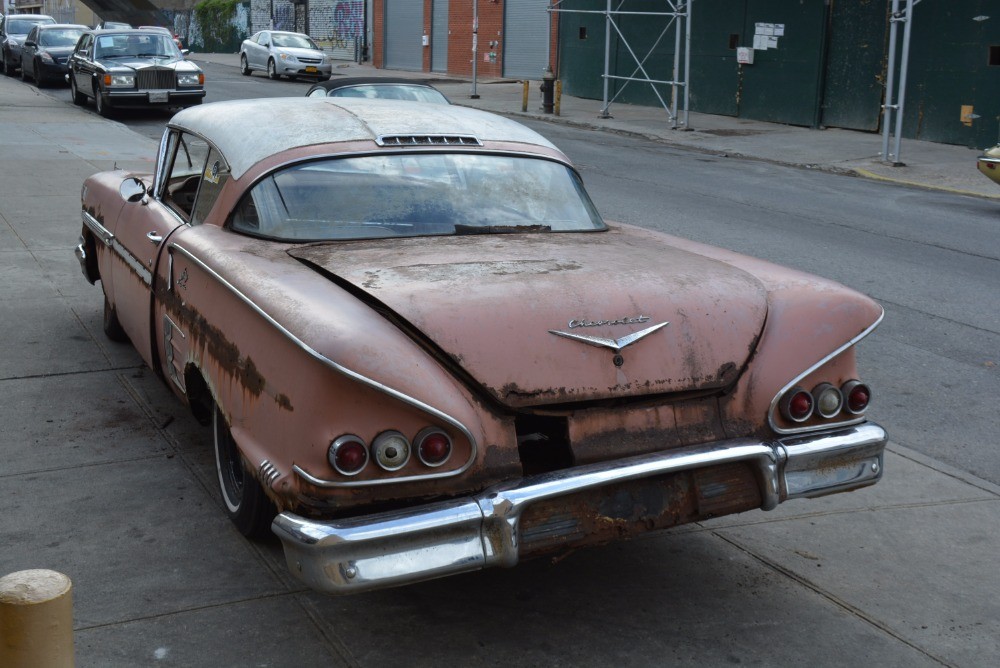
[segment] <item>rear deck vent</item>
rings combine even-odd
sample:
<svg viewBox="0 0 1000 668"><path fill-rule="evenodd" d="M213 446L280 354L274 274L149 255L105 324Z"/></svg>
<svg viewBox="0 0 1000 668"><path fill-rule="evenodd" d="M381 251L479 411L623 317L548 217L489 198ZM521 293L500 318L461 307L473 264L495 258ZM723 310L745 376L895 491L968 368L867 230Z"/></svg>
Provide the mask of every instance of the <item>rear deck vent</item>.
<svg viewBox="0 0 1000 668"><path fill-rule="evenodd" d="M531 415L518 415L515 419L515 427L519 454L524 475L529 475L554 471L568 468L574 465L574 460L568 437L568 424L566 418Z"/></svg>
<svg viewBox="0 0 1000 668"><path fill-rule="evenodd" d="M468 135L391 135L389 136L381 136L376 139L376 143L381 146L482 146L482 142L477 137Z"/></svg>

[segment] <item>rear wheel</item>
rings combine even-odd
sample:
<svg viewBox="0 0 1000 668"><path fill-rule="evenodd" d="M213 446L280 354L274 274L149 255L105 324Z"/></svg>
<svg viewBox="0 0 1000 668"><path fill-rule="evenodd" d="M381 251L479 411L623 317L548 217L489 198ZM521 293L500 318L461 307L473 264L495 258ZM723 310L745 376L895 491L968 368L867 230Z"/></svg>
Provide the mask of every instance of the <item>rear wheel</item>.
<svg viewBox="0 0 1000 668"><path fill-rule="evenodd" d="M277 72L275 62L273 59L269 59L267 66L267 72L269 79L276 80L280 78L280 76Z"/></svg>
<svg viewBox="0 0 1000 668"><path fill-rule="evenodd" d="M72 101L75 105L82 106L86 103L87 97L86 95L81 93L77 88L75 77L72 71L70 73L70 88Z"/></svg>
<svg viewBox="0 0 1000 668"><path fill-rule="evenodd" d="M221 411L217 405L213 405L213 437L216 463L221 495L229 518L243 535L252 538L265 538L271 535L270 527L276 512L275 506L266 495L257 480L247 471L236 443Z"/></svg>
<svg viewBox="0 0 1000 668"><path fill-rule="evenodd" d="M241 55L240 66L241 74L245 76L250 76L252 72L251 68L249 66L248 61L246 55Z"/></svg>
<svg viewBox="0 0 1000 668"><path fill-rule="evenodd" d="M9 54L5 53L3 55L3 70L6 75L13 77L16 71L14 64L10 60Z"/></svg>

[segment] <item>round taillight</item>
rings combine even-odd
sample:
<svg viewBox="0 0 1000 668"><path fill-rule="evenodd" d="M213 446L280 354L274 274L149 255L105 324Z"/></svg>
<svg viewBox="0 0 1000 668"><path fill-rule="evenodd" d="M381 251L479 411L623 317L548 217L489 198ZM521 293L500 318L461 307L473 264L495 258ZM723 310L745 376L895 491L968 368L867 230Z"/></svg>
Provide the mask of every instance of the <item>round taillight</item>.
<svg viewBox="0 0 1000 668"><path fill-rule="evenodd" d="M861 414L867 409L870 402L871 396L870 388L865 384L857 380L850 380L842 386L841 390L845 398L845 407L848 412L854 414Z"/></svg>
<svg viewBox="0 0 1000 668"><path fill-rule="evenodd" d="M338 438L331 445L328 452L328 460L333 468L343 475L352 476L358 474L366 465L369 459L368 450L363 440L353 435L346 435Z"/></svg>
<svg viewBox="0 0 1000 668"><path fill-rule="evenodd" d="M406 438L400 432L391 430L379 434L373 442L372 447L374 457L379 466L388 471L400 470L410 459L410 445Z"/></svg>
<svg viewBox="0 0 1000 668"><path fill-rule="evenodd" d="M800 387L795 387L788 392L784 397L781 403L782 414L788 419L794 422L803 422L813 414L814 402L812 395Z"/></svg>
<svg viewBox="0 0 1000 668"><path fill-rule="evenodd" d="M430 467L438 467L445 463L451 455L452 449L452 443L450 437L441 430L434 428L426 428L417 435L416 439L418 459L424 464Z"/></svg>
<svg viewBox="0 0 1000 668"><path fill-rule="evenodd" d="M815 403L817 413L824 418L831 418L837 415L841 411L843 404L843 396L841 390L829 383L821 383L814 388L812 393Z"/></svg>

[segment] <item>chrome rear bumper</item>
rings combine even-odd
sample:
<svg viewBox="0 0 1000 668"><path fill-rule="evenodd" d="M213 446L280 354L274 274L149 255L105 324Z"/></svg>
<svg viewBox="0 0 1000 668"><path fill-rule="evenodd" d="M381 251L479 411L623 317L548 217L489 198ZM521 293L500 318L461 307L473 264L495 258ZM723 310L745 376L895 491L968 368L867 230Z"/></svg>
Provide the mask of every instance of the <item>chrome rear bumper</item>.
<svg viewBox="0 0 1000 668"><path fill-rule="evenodd" d="M316 590L340 594L383 588L489 567L517 565L520 554L519 522L524 510L533 503L630 481L736 462L748 463L756 470L764 510L771 510L784 500L820 496L875 484L882 476L886 432L877 424L867 423L847 429L788 437L772 443L743 439L715 442L687 448L578 467L530 477L465 498L325 523L282 512L271 527L282 542L291 573Z"/></svg>

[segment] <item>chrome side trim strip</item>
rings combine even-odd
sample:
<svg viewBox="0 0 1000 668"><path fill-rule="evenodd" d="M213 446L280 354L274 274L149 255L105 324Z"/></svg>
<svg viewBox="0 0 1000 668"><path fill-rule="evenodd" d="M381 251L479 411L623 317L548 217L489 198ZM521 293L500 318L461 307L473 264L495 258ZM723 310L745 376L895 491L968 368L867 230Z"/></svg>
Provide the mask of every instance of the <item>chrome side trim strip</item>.
<svg viewBox="0 0 1000 668"><path fill-rule="evenodd" d="M110 231L86 211L82 211L82 223L91 230L106 246L110 246L114 236Z"/></svg>
<svg viewBox="0 0 1000 668"><path fill-rule="evenodd" d="M152 275L150 270L126 248L122 245L112 233L91 215L83 210L82 215L83 223L107 246L111 248L139 277L147 286L152 286Z"/></svg>
<svg viewBox="0 0 1000 668"><path fill-rule="evenodd" d="M871 325L846 343L822 358L781 388L772 400L768 410L768 419L769 425L776 433L784 435L807 433L816 431L833 429L860 424L866 420L863 415L842 422L826 423L809 427L789 429L777 426L774 419L779 401L784 394L807 376L835 357L856 344L873 332L881 323L885 315L885 311L883 307L881 313Z"/></svg>
<svg viewBox="0 0 1000 668"><path fill-rule="evenodd" d="M297 474L309 483L321 488L366 487L445 478L460 475L470 468L476 459L478 451L477 441L469 429L455 418L417 399L345 367L326 357L311 347L288 330L243 293L201 260L181 246L172 243L169 247L179 252L211 276L287 338L310 356L337 372L418 409L449 424L460 431L470 442L470 455L467 461L458 469L425 475L366 481L329 481L314 476L295 464L292 468Z"/></svg>
<svg viewBox="0 0 1000 668"><path fill-rule="evenodd" d="M271 529L281 539L290 572L309 586L328 593L341 594L372 590L495 566L510 567L516 565L522 555L520 524L525 509L540 501L591 491L609 485L734 462L745 462L755 468L765 511L788 499L817 496L869 486L881 479L886 432L875 423L862 426L770 442L738 439L588 465L522 479L474 495L392 511L330 521L312 520L287 512L277 515Z"/></svg>

